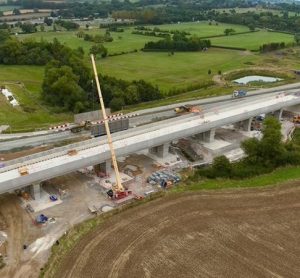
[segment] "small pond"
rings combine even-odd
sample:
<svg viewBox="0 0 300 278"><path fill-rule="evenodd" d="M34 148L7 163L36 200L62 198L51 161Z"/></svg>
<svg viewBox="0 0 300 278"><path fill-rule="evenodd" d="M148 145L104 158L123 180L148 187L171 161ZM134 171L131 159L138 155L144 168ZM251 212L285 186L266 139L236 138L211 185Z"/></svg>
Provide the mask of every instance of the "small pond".
<svg viewBox="0 0 300 278"><path fill-rule="evenodd" d="M250 82L274 82L282 80L281 78L272 77L262 76L258 76L252 75L254 76L247 76L234 80L233 81L233 82L241 84L248 84Z"/></svg>

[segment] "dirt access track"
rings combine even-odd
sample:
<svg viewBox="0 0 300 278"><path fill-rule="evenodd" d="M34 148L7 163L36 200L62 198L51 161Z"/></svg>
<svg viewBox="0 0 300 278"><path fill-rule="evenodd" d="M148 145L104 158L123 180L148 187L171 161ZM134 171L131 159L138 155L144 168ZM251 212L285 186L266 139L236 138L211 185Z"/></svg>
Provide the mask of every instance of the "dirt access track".
<svg viewBox="0 0 300 278"><path fill-rule="evenodd" d="M107 220L101 226L78 242L69 255L61 259L61 263L54 277L98 277L128 277L132 278L149 277L278 277L300 277L300 182L294 182L286 186L259 189L208 191L174 194L125 211Z"/></svg>

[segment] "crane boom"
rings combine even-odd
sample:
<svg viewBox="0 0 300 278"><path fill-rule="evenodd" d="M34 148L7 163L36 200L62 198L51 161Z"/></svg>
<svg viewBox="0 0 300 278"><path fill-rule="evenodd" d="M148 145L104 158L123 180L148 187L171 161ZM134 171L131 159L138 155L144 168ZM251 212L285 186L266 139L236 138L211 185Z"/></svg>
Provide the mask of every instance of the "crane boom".
<svg viewBox="0 0 300 278"><path fill-rule="evenodd" d="M97 89L98 94L103 117L109 146L111 154L113 166L114 168L116 178L116 182L115 187L117 191L122 192L124 191L124 187L122 185L119 171L117 162L114 148L108 122L108 119L106 114L105 107L103 99L101 90L98 76L94 58L93 54L91 54L91 58L93 67Z"/></svg>

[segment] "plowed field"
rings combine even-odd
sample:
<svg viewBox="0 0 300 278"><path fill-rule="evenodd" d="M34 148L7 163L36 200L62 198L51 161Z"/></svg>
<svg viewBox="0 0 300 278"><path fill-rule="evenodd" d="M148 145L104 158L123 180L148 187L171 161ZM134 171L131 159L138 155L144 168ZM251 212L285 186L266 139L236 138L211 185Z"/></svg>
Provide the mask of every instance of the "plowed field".
<svg viewBox="0 0 300 278"><path fill-rule="evenodd" d="M281 277L300 277L300 183L295 182L289 186L260 189L216 191L176 194L130 209L112 217L78 242L69 255L63 258L57 272L56 277L84 278L89 277L126 277L130 278L153 277Z"/></svg>

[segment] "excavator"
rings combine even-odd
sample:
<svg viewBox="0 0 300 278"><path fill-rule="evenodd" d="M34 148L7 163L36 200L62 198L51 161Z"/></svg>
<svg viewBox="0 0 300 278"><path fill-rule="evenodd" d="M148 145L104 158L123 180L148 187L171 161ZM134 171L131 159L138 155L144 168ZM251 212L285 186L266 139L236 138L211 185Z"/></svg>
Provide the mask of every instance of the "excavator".
<svg viewBox="0 0 300 278"><path fill-rule="evenodd" d="M132 192L125 189L121 182L121 179L118 166L114 148L113 145L111 134L108 121L108 117L107 117L104 103L100 86L100 84L97 71L95 62L93 54L91 54L91 59L94 73L95 77L96 85L100 102L100 105L104 122L109 146L114 170L115 171L116 183L112 185L112 189L107 191L107 194L110 198L118 200L126 197L131 194L132 194Z"/></svg>

